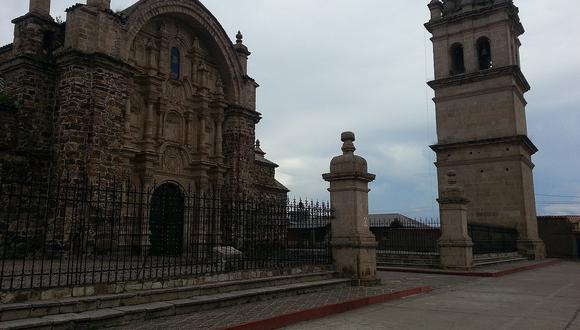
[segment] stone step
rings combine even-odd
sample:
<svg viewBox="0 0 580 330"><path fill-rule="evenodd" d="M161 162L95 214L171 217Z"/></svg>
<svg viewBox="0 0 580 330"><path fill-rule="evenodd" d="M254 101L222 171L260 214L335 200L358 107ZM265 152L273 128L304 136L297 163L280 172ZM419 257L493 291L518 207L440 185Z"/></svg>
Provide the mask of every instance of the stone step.
<svg viewBox="0 0 580 330"><path fill-rule="evenodd" d="M0 321L10 321L29 318L36 318L54 315L95 311L103 309L161 302L171 300L188 299L200 296L208 296L238 291L257 289L264 287L271 287L303 283L310 283L333 279L338 275L333 270L321 272L309 273L243 280L212 283L194 286L143 290L138 290L134 292L117 294L71 298L66 298L55 300L38 301L0 305Z"/></svg>
<svg viewBox="0 0 580 330"><path fill-rule="evenodd" d="M378 262L376 263L393 263L412 264L437 264L439 263L439 259L428 260L426 259L381 259L376 261Z"/></svg>
<svg viewBox="0 0 580 330"><path fill-rule="evenodd" d="M257 301L260 301L295 295L334 289L349 286L351 281L347 279L326 279L326 280L298 283L236 291L232 292L198 296L187 299L177 299L158 302L127 306L120 306L76 313L69 313L36 317L0 322L0 329L55 329L96 328L119 327L134 322L163 317L179 315Z"/></svg>
<svg viewBox="0 0 580 330"><path fill-rule="evenodd" d="M492 258L478 259L474 259L473 265L476 267L487 266L499 264L516 262L525 261L529 260L528 259L520 256L521 257L503 257L505 258L498 257Z"/></svg>
<svg viewBox="0 0 580 330"><path fill-rule="evenodd" d="M412 263L377 263L377 267L384 267L389 268L393 267L410 268L439 268L441 264L437 263L426 264Z"/></svg>
<svg viewBox="0 0 580 330"><path fill-rule="evenodd" d="M383 256L377 257L377 265L380 266L430 266L439 266L440 262L439 256L425 255L408 255L404 256L387 256L389 257Z"/></svg>

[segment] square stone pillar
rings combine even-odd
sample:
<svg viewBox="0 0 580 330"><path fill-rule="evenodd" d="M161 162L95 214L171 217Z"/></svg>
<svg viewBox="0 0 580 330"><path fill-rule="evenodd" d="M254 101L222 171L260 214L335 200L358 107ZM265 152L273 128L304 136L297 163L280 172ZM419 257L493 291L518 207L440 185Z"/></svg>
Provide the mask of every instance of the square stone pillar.
<svg viewBox="0 0 580 330"><path fill-rule="evenodd" d="M376 175L368 173L366 160L359 156L354 155L355 148L353 142L355 138L354 134L350 132L342 133L343 148L342 146L343 155L335 157L330 164L330 173L323 175L324 180L330 182L330 191L331 206L334 210L334 217L331 224L332 232L332 240L333 258L336 269L344 275L353 279L364 285L377 283L376 270L376 251L377 243L374 235L370 232L368 216L368 183L374 181Z"/></svg>
<svg viewBox="0 0 580 330"><path fill-rule="evenodd" d="M467 204L470 202L465 198L463 189L457 185L456 173L451 170L448 174L448 185L441 194L438 200L440 207L441 230L442 234L438 242L440 253L440 259L442 267L447 269L470 270L473 266L473 243L468 234L467 209Z"/></svg>
<svg viewBox="0 0 580 330"><path fill-rule="evenodd" d="M32 13L38 14L43 16L50 17L50 14L51 0L30 0L29 5L29 12Z"/></svg>

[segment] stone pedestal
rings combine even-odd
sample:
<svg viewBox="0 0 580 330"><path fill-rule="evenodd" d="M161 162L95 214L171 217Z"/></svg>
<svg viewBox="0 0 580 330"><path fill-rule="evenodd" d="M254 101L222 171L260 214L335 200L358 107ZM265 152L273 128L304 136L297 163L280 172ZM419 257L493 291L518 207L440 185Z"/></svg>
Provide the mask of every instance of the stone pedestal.
<svg viewBox="0 0 580 330"><path fill-rule="evenodd" d="M467 204L470 202L465 198L463 189L457 185L456 174L452 170L447 174L448 180L448 185L443 191L438 201L440 205L440 214L442 235L438 242L440 253L440 259L442 267L449 269L468 270L472 268L473 264L473 243L468 234L467 217Z"/></svg>
<svg viewBox="0 0 580 330"><path fill-rule="evenodd" d="M331 183L329 189L331 201L331 205L334 210L334 217L332 221L332 239L333 257L336 270L362 284L377 284L376 269L376 249L377 243L374 235L370 232L368 216L368 183L374 181L375 175L368 173L366 160L359 156L354 155L355 148L353 142L356 138L352 132L345 132L341 137L344 143L342 149L343 155L335 157L332 161L330 167L330 173L324 174L323 179Z"/></svg>
<svg viewBox="0 0 580 330"><path fill-rule="evenodd" d="M546 256L546 250L544 242L540 238L536 239L519 239L517 242L518 250L520 254L532 260L543 260Z"/></svg>

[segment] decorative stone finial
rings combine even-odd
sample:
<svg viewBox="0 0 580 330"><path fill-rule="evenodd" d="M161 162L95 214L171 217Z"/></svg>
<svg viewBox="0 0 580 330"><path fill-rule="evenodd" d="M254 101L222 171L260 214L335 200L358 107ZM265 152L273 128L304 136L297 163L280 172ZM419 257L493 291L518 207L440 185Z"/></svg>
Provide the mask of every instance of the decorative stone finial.
<svg viewBox="0 0 580 330"><path fill-rule="evenodd" d="M353 154L356 149L353 142L355 141L355 134L352 132L343 132L341 135L341 140L343 144L342 148L343 154Z"/></svg>
<svg viewBox="0 0 580 330"><path fill-rule="evenodd" d="M266 154L261 148L261 143L259 139L257 139L255 145L255 153L262 156L262 157L266 155Z"/></svg>
<svg viewBox="0 0 580 330"><path fill-rule="evenodd" d="M428 5L429 10L430 8L431 16L431 20L440 20L443 14L443 4L439 1L441 0L432 0Z"/></svg>
<svg viewBox="0 0 580 330"><path fill-rule="evenodd" d="M446 173L447 179L447 184L442 191L438 200L439 204L466 204L470 202L465 196L464 190L458 183L457 174L455 170L450 170Z"/></svg>
<svg viewBox="0 0 580 330"><path fill-rule="evenodd" d="M236 35L236 43L238 44L242 44L243 42L243 33L242 35L241 31L238 31Z"/></svg>

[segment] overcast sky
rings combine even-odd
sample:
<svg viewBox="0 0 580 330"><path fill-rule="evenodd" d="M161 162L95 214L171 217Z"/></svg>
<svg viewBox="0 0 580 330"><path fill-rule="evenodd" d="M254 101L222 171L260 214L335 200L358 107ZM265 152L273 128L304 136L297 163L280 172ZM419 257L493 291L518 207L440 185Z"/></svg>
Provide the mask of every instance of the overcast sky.
<svg viewBox="0 0 580 330"><path fill-rule="evenodd" d="M434 154L427 146L436 142L432 93L425 83L433 77L431 46L428 34L423 27L429 16L426 0L389 1L373 0L203 0L233 39L238 29L243 32L245 43L253 53L250 59L249 72L261 85L258 91L258 110L264 117L256 132L268 157L279 164L278 178L292 190L292 195L328 199L327 186L320 175L328 170L330 159L340 153L340 132L350 129L356 133L358 153L368 159L370 171L377 174L377 180L371 184L370 212L398 212L413 216L437 216ZM533 89L526 96L529 103L527 109L529 136L541 150L534 158L538 213L543 214L580 214L580 0L519 0L520 13L526 32L522 38L522 69ZM24 14L28 7L28 0L3 0L4 12L0 30L2 45L12 41L13 28L10 19ZM52 0L52 16L66 18L64 10L78 1ZM112 10L122 10L137 0L112 0Z"/></svg>

